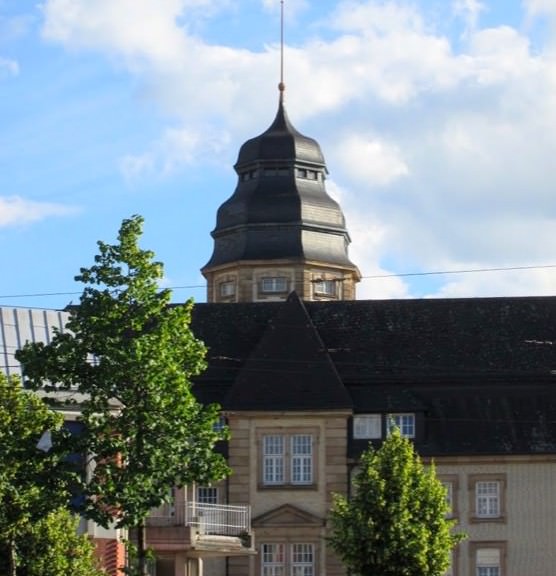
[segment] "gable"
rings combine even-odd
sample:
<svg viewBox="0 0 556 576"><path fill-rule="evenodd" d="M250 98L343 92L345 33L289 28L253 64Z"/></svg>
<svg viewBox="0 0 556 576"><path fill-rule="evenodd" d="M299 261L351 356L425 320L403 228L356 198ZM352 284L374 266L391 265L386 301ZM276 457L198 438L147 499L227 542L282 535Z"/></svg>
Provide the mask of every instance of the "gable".
<svg viewBox="0 0 556 576"><path fill-rule="evenodd" d="M312 527L321 526L325 523L323 519L299 508L290 504L285 504L263 514L253 519L252 524L254 528L273 528L297 526L300 527Z"/></svg>

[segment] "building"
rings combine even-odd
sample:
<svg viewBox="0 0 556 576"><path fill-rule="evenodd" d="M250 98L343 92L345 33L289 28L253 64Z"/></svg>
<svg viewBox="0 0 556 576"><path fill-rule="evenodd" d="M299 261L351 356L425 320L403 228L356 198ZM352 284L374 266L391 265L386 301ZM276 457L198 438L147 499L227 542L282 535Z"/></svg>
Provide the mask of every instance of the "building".
<svg viewBox="0 0 556 576"><path fill-rule="evenodd" d="M469 535L455 552L451 576L551 576L554 571L556 527L556 297L426 300L303 302L294 294L284 303L197 304L192 327L209 348L209 367L195 385L201 400L221 402L231 430L228 452L233 472L226 489L233 501L251 504L258 556L230 561L228 575L287 574L294 567L306 574L334 576L346 573L325 545L326 519L332 492L347 492L354 467L369 441L378 444L387 433L387 422L393 419L426 460L434 459L439 475L446 484L458 527Z"/></svg>
<svg viewBox="0 0 556 576"><path fill-rule="evenodd" d="M345 570L326 545L327 517L333 492L347 492L359 457L370 441L377 446L388 433L388 423L394 421L427 461L434 459L452 505L452 513L469 538L454 552L450 576L553 576L556 556L556 297L356 301L354 289L361 275L348 256L349 237L340 206L325 193L326 166L318 143L296 131L286 115L281 89L277 116L267 131L242 145L235 168L239 178L235 192L218 210L212 257L202 270L207 280L207 303L194 306L192 330L208 347L208 369L195 381L194 390L201 402L219 402L232 435L225 448L233 474L218 486L192 486L174 493L174 503L153 512L148 522L147 542L157 553L156 576L283 576L345 576ZM24 336L6 336L8 311L2 333L6 366ZM236 510L243 514L230 535L223 528ZM49 338L47 327L32 338ZM44 319L61 325L61 317Z"/></svg>
<svg viewBox="0 0 556 576"><path fill-rule="evenodd" d="M271 126L260 135L247 141L242 145L234 168L238 176L237 186L232 196L218 208L216 227L213 232L214 250L209 262L201 269L207 281L207 302L247 302L285 299L290 292L296 291L303 300L355 299L355 285L360 279L359 269L348 258L349 237L341 207L326 193L325 182L327 171L323 155L318 142L299 133L289 121L284 104L284 86L280 83L280 96L277 114Z"/></svg>
<svg viewBox="0 0 556 576"><path fill-rule="evenodd" d="M319 143L298 133L285 114L282 84L278 112L270 129L242 145L235 168L239 178L235 192L218 210L213 256L202 271L207 279L207 303L195 306L192 329L209 347L209 369L198 379L195 390L203 402L220 402L232 433L227 452L233 473L226 486L227 497L251 506L258 556L230 560L227 576L293 574L337 576L346 572L326 546L326 519L333 492L347 492L360 455L370 441L377 446L388 433L388 422L394 421L426 461L434 459L460 529L469 535L454 553L450 576L548 576L554 573L556 525L556 297L367 301L355 301L355 286L361 275L348 256L349 237L341 209L326 193L324 182L327 173Z"/></svg>

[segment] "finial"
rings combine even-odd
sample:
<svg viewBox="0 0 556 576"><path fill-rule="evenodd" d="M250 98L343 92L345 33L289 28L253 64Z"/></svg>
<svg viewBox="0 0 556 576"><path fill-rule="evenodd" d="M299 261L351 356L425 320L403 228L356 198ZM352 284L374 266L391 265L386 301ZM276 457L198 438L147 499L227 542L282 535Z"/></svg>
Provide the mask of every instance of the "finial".
<svg viewBox="0 0 556 576"><path fill-rule="evenodd" d="M280 94L280 102L282 102L285 89L284 76L284 0L280 0L281 8L281 16L280 39L280 81L278 86Z"/></svg>

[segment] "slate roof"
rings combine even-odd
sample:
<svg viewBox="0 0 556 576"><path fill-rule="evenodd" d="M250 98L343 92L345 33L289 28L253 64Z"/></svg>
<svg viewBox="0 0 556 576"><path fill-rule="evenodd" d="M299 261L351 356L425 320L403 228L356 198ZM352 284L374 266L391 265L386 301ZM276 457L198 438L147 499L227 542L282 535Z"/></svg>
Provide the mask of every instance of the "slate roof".
<svg viewBox="0 0 556 576"><path fill-rule="evenodd" d="M352 409L351 400L303 304L294 292L269 321L259 341L241 368L229 392L223 402L227 409L269 410L269 401L273 410L287 410L294 406L296 410Z"/></svg>
<svg viewBox="0 0 556 576"><path fill-rule="evenodd" d="M250 410L296 410L303 411L353 406L354 413L415 412L424 423L424 434L416 439L419 449L425 455L556 453L556 297L497 298L316 302L301 303L295 298L286 303L196 304L193 315L193 330L208 346L209 370L196 382L195 391L203 401L217 401L227 408ZM314 359L322 363L317 367L323 371L306 381L304 377L315 369ZM349 450L355 456L364 446L352 440ZM342 394L337 386L338 376L350 401L341 400Z"/></svg>
<svg viewBox="0 0 556 576"><path fill-rule="evenodd" d="M280 99L277 114L272 124L265 132L243 144L235 168L239 176L235 192L218 208L216 226L212 233L215 242L212 256L203 269L241 261L269 261L283 259L303 261L316 260L356 270L347 253L347 247L350 242L343 213L338 203L329 196L325 187L326 166L320 147L316 141L299 133L289 121L282 99ZM311 177L300 176L300 170L309 171Z"/></svg>

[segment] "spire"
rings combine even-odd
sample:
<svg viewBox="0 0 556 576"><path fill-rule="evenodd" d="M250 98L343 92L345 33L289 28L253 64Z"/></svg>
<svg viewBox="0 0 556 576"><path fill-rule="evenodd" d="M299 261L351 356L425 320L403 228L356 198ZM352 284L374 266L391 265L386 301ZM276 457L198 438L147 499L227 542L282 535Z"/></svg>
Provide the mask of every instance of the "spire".
<svg viewBox="0 0 556 576"><path fill-rule="evenodd" d="M279 96L279 101L281 106L283 104L285 87L284 78L284 0L281 0L281 7L280 30L280 81L278 86L280 95Z"/></svg>

